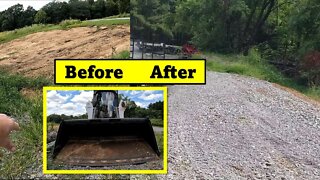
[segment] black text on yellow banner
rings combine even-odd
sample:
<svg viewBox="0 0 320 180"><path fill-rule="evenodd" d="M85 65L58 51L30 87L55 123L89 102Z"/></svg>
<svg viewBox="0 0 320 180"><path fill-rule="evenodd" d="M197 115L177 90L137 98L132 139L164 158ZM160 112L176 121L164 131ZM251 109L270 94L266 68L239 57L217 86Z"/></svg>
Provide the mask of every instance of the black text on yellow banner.
<svg viewBox="0 0 320 180"><path fill-rule="evenodd" d="M107 60L85 59L56 59L54 64L55 70L55 84L206 84L206 64L205 60Z"/></svg>
<svg viewBox="0 0 320 180"><path fill-rule="evenodd" d="M85 59L55 59L55 83L58 84L205 84L206 82L205 60L107 60Z"/></svg>

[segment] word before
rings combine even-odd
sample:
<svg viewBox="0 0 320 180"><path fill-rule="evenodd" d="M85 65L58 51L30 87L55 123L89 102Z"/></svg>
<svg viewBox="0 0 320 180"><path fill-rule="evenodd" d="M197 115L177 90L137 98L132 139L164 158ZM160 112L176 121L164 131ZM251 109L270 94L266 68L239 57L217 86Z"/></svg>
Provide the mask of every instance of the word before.
<svg viewBox="0 0 320 180"><path fill-rule="evenodd" d="M80 69L77 71L75 66L65 66L66 70L66 74L65 78L76 78L77 76L82 79L89 78L96 78L100 79L105 78L112 78L112 73L115 78L119 79L123 77L123 71L120 69L95 69L96 67L95 65L91 65L88 69Z"/></svg>

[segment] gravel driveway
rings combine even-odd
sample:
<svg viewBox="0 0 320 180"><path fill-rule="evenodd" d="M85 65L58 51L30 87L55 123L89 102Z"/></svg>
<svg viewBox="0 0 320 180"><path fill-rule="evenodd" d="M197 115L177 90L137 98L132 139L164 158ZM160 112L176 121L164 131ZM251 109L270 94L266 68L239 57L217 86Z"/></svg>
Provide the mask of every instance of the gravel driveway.
<svg viewBox="0 0 320 180"><path fill-rule="evenodd" d="M168 143L169 147L168 160L168 175L158 175L158 179L320 179L320 106L315 103L311 103L275 86L271 83L237 75L207 72L207 86L173 86L169 87L168 119L169 127Z"/></svg>
<svg viewBox="0 0 320 180"><path fill-rule="evenodd" d="M168 165L169 169L167 175L122 175L119 179L221 179L320 179L320 104L310 102L280 88L274 84L252 78L237 75L207 72L207 85L199 86L169 86L168 129ZM48 178L67 178L68 175L41 176L41 167L35 177ZM93 179L116 178L102 175L90 175L80 178Z"/></svg>

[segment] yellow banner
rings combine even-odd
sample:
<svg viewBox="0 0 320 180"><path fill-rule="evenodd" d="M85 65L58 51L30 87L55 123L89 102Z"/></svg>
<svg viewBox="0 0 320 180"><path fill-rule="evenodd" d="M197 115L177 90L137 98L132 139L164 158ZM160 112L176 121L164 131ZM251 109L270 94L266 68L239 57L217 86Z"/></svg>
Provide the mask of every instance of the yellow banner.
<svg viewBox="0 0 320 180"><path fill-rule="evenodd" d="M205 60L85 60L55 59L55 83L58 84L206 84L205 69Z"/></svg>

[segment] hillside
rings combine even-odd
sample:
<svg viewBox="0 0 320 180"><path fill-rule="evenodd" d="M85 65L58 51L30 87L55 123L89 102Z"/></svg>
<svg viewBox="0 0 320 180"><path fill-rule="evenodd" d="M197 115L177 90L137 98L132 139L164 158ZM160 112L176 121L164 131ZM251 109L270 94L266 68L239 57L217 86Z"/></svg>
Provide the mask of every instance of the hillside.
<svg viewBox="0 0 320 180"><path fill-rule="evenodd" d="M107 26L79 27L66 30L56 30L45 32L40 32L28 35L24 37L6 43L0 44L0 66L4 67L10 71L19 73L29 77L42 76L49 78L53 78L53 63L55 58L110 58L114 54L120 53L122 51L129 50L130 30L129 25L120 25L116 26Z"/></svg>

